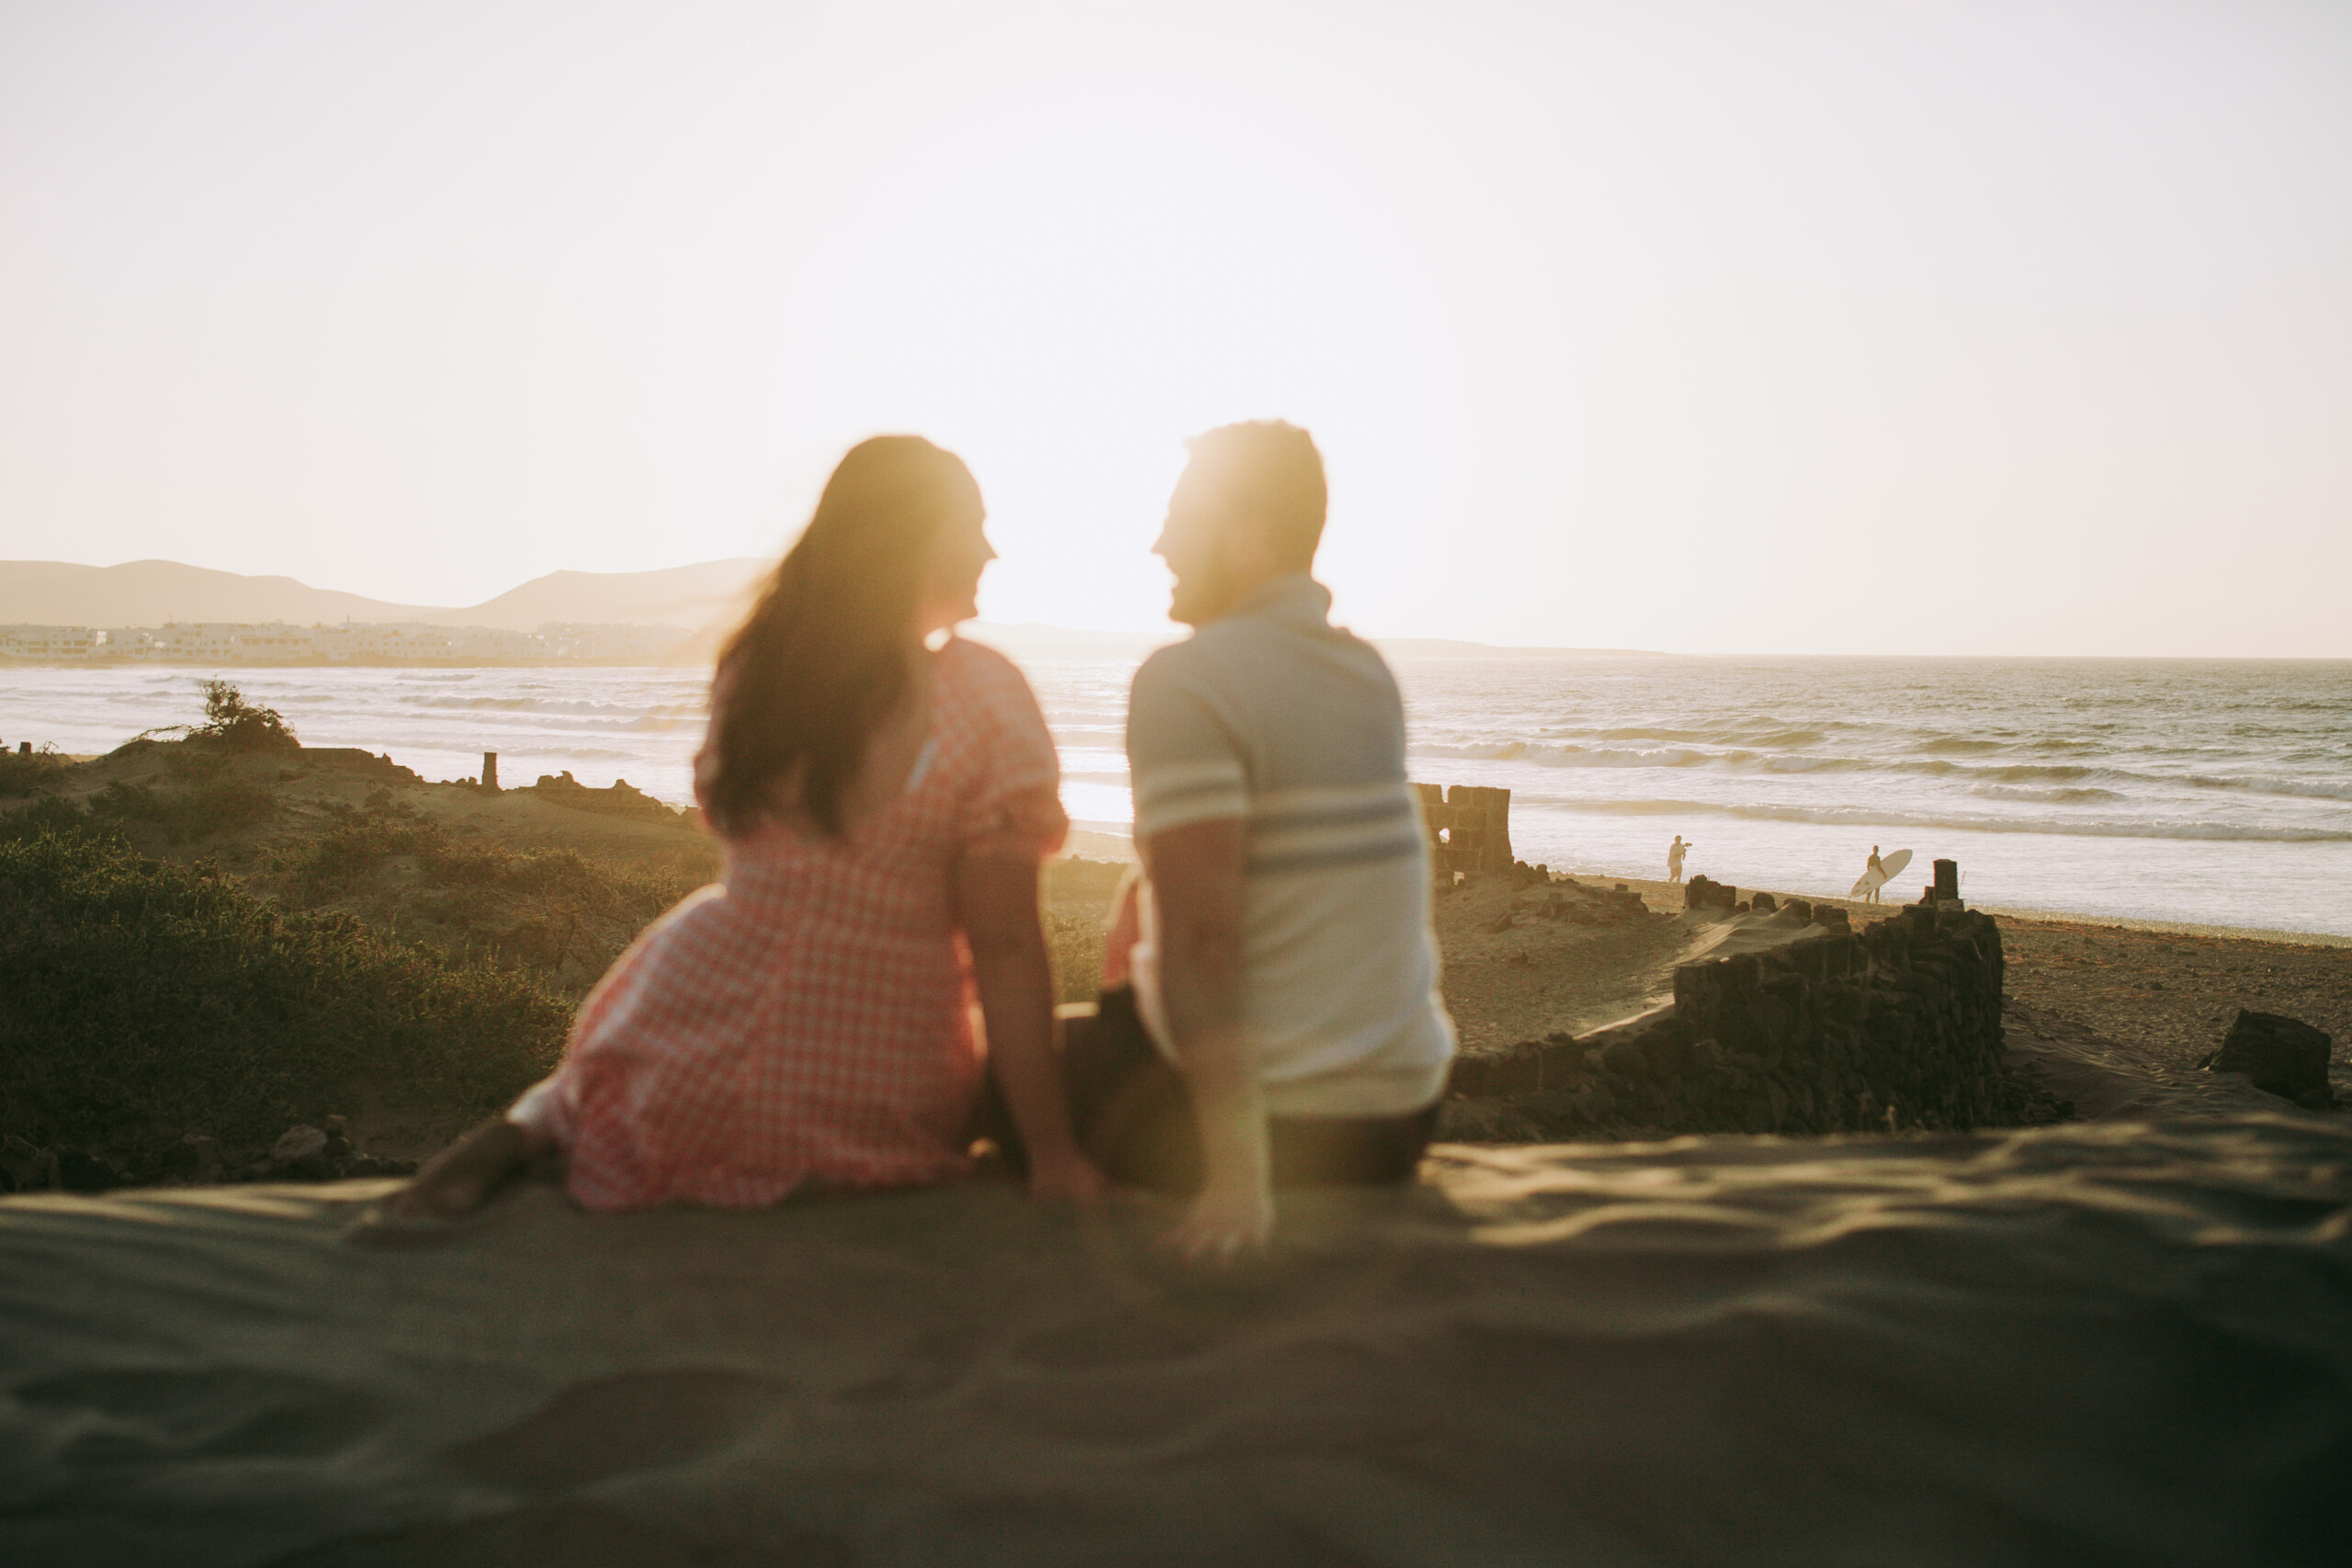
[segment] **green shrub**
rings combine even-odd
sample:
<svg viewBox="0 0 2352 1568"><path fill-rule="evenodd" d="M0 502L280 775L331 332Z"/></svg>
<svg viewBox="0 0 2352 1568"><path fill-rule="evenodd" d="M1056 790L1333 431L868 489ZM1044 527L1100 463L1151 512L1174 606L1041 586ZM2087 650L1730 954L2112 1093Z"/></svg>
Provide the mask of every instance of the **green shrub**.
<svg viewBox="0 0 2352 1568"><path fill-rule="evenodd" d="M278 811L278 800L265 785L232 776L215 775L180 791L160 791L140 784L112 783L89 801L92 814L121 820L143 820L161 827L168 842L175 844L267 820Z"/></svg>
<svg viewBox="0 0 2352 1568"><path fill-rule="evenodd" d="M650 919L666 909L698 884L682 875L660 876L601 866L571 850L513 851L494 844L464 842L437 823L376 812L343 823L280 855L275 869L300 891L314 897L333 894L392 857L413 857L425 882L437 886L497 890L564 900L582 913Z"/></svg>
<svg viewBox="0 0 2352 1568"><path fill-rule="evenodd" d="M192 736L216 739L235 750L300 750L300 742L294 731L276 710L246 703L236 684L218 678L204 682L206 723L192 731Z"/></svg>
<svg viewBox="0 0 2352 1568"><path fill-rule="evenodd" d="M1114 899L1128 870L1125 864L1061 856L1045 863L1041 886L1046 898L1045 926L1057 1002L1091 1001L1098 995Z"/></svg>
<svg viewBox="0 0 2352 1568"><path fill-rule="evenodd" d="M96 826L83 807L69 799L57 796L44 796L0 815L0 842L12 842L39 838L45 834L103 833L116 838L120 835Z"/></svg>
<svg viewBox="0 0 2352 1568"><path fill-rule="evenodd" d="M1102 919L1049 913L1045 918L1049 960L1053 975L1057 1002L1092 1001L1099 995L1107 933Z"/></svg>
<svg viewBox="0 0 2352 1568"><path fill-rule="evenodd" d="M143 858L103 836L48 833L0 844L0 1119L35 1139L129 1148L198 1127L233 1149L258 1149L290 1123L352 1110L371 1096L393 1107L463 1117L489 1112L552 1066L568 1029L569 1004L526 975L403 946L345 916L285 914L216 874Z"/></svg>
<svg viewBox="0 0 2352 1568"><path fill-rule="evenodd" d="M195 741L218 743L233 751L298 750L301 748L296 733L277 711L245 702L237 684L216 677L204 682L206 722L201 725L171 725L146 730L112 754L119 755L134 748L155 743L155 737L169 736ZM187 759L174 763L175 773L186 771Z"/></svg>
<svg viewBox="0 0 2352 1568"><path fill-rule="evenodd" d="M66 764L65 759L51 747L29 753L12 751L0 752L0 798L12 798L32 795L51 785Z"/></svg>

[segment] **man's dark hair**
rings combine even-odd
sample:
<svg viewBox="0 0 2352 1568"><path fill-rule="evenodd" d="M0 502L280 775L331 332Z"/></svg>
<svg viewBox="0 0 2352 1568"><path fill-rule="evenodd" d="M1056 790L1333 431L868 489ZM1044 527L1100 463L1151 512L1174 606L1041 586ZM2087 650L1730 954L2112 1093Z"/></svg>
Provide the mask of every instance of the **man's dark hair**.
<svg viewBox="0 0 2352 1568"><path fill-rule="evenodd" d="M1307 432L1283 421L1253 421L1220 426L1186 442L1194 466L1233 509L1262 525L1268 545L1285 564L1300 571L1310 569L1328 514L1328 486L1320 455Z"/></svg>

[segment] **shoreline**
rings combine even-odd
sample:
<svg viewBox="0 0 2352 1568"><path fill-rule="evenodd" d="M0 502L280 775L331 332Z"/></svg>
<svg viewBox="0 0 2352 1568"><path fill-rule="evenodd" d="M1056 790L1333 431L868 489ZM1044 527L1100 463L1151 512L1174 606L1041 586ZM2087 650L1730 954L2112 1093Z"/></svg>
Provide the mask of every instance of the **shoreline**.
<svg viewBox="0 0 2352 1568"><path fill-rule="evenodd" d="M2074 911L2023 908L1971 902L1968 907L2009 921L2050 926L2189 936L2327 949L2352 949L2352 935L2278 928L2258 928ZM1073 824L1064 857L1135 863L1138 858L1129 836L1100 823ZM1623 875L1604 871L1553 867L1553 873L1584 883L1611 886L1621 883L1641 893L1648 906L1660 912L1678 913L1682 909L1681 884ZM1834 905L1845 908L1855 921L1883 918L1904 905L1905 899L1873 905L1852 899L1763 887L1781 901L1796 897L1816 906ZM1745 883L1736 885L1744 895L1760 890Z"/></svg>
<svg viewBox="0 0 2352 1568"><path fill-rule="evenodd" d="M2031 909L1968 901L1967 907L2005 920L2035 925L2189 936L2329 949L2352 948L2352 935L2318 932L2057 910ZM1777 887L1764 887L1777 898L1800 897L1817 907L1832 905L1844 908L1855 922L1885 917L1912 901L1904 898L1873 905L1848 898L1784 892ZM1566 873L1581 881L1622 881L1642 892L1654 908L1679 908L1681 885L1577 871ZM1743 897L1759 889L1745 884L1736 884Z"/></svg>
<svg viewBox="0 0 2352 1568"><path fill-rule="evenodd" d="M1531 665L1496 690L1466 675L1434 682L1417 710L1427 741L1409 764L1418 783L1513 788L1512 837L1522 859L1577 868L1583 878L1657 877L1668 829L1705 840L1690 868L1758 886L1834 896L1860 868L1860 851L1876 839L1961 861L1964 897L2007 918L2198 930L2331 945L2352 931L2341 888L2352 874L2352 825L2343 815L2339 734L2302 758L2256 765L2262 747L2213 772L2213 792L2136 772L2109 790L2072 773L2126 765L2128 755L2066 751L2060 777L2042 779L2025 755L1936 761L1935 747L1992 745L1944 737L1916 715L1922 761L1871 744L1854 753L1803 729L1750 738L1772 743L1736 770L1762 770L1753 788L1718 774L1740 758L1736 716L1714 716L1709 689L1666 682L1692 709L1693 742L1558 742L1608 753L1558 767L1522 704L1559 682ZM389 664L222 666L220 672L283 711L308 741L385 751L430 779L476 775L481 752L499 752L505 774L525 779L568 770L592 786L620 778L674 804L690 798L689 761L702 728L705 691L688 668L581 660L469 668L402 656ZM202 667L98 661L22 669L8 688L4 732L78 753L108 750L133 731L189 716ZM1091 836L1072 840L1078 852L1126 861L1133 851L1106 842L1129 825L1113 671L1046 662L1032 671L1040 704L1057 717L1070 774L1064 802ZM1800 779L1823 760L1864 770L1851 799L1817 821L1823 781ZM2270 704L2308 688L2328 701L2329 683L2248 677L2214 687ZM2012 761L2033 777L1962 790L1980 771L1992 780ZM1754 694L1804 705L1785 677ZM1545 756L1513 759L1506 740L1521 732ZM1715 820L1726 799L1751 802L1747 816Z"/></svg>
<svg viewBox="0 0 2352 1568"><path fill-rule="evenodd" d="M2352 948L2352 937L2337 933L2297 931L2123 917L2014 909L1987 906L1971 906L2006 920L2036 925L2188 936L2290 946L2332 949Z"/></svg>
<svg viewBox="0 0 2352 1568"><path fill-rule="evenodd" d="M1968 906L2006 921L2047 927L2182 936L2320 949L2352 949L2352 935L2086 912L1972 903ZM1099 821L1073 824L1058 858L1136 865L1140 860L1129 834ZM1679 913L1682 908L1681 884L1577 868L1552 870L1580 882L1612 886L1622 883L1642 894L1648 907L1664 913ZM1881 918L1903 906L1904 899L1873 905L1852 899L1734 883L1745 894L1766 890L1781 901L1796 897L1816 906L1836 905L1845 908L1856 922ZM63 763L79 764L101 761L108 753L55 753Z"/></svg>

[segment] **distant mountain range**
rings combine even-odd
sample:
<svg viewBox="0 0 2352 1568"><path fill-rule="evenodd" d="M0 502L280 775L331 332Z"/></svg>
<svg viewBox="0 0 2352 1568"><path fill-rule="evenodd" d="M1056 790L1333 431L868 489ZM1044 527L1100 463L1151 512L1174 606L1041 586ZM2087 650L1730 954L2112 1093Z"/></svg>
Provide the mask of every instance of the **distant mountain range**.
<svg viewBox="0 0 2352 1568"><path fill-rule="evenodd" d="M47 561L0 561L0 624L107 627L159 626L168 622L336 624L343 622L402 623L533 631L546 623L676 626L696 634L680 658L708 659L729 623L743 612L771 560L741 557L644 572L554 571L469 608L407 605L314 587L283 576L247 576L156 559L101 567ZM978 623L967 628L976 637L1017 651L1136 657L1179 635L1073 630L1032 623L1011 625ZM1639 650L1503 648L1463 640L1378 639L1392 657L1472 659L1617 656Z"/></svg>
<svg viewBox="0 0 2352 1568"><path fill-rule="evenodd" d="M315 589L286 576L246 576L156 559L102 568L49 561L0 561L0 623L118 627L194 622L335 624L343 621L467 626L530 631L548 622L673 626L694 631L741 612L767 561L741 558L632 574L554 571L475 606L455 608L392 604L346 592Z"/></svg>

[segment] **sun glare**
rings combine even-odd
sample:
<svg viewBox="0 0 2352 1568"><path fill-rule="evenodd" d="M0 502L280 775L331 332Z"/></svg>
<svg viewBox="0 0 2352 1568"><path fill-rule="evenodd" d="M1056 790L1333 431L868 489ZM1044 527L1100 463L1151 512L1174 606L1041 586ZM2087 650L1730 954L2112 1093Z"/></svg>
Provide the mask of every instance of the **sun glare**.
<svg viewBox="0 0 2352 1568"><path fill-rule="evenodd" d="M1069 621L1082 604L1086 625L1156 626L1165 601L1159 569L1146 555L1189 434L1238 418L1283 416L1317 432L1344 481L1335 491L1334 513L1368 525L1409 503L1444 457L1442 441L1404 439L1411 412L1456 375L1442 316L1411 301L1430 298L1419 248L1349 196L1366 173L1284 159L1221 137L1172 149L1164 140L1075 137L1042 152L1015 115L972 126L963 155L897 168L815 243L788 229L771 242L792 254L785 292L808 307L775 327L776 395L850 440L871 429L919 429L965 455L982 480L1003 562L989 573L982 607L991 619ZM810 364L832 369L821 387L795 379Z"/></svg>
<svg viewBox="0 0 2352 1568"><path fill-rule="evenodd" d="M1315 433L1334 481L1323 570L1343 621L1383 635L1702 650L2325 654L2341 636L2324 585L2342 577L2347 265L2341 19L2190 6L2130 30L1996 6L1762 7L1224 6L780 6L689 17L591 7L523 25L478 6L379 26L327 7L244 31L172 7L138 28L0 21L0 556L150 558L294 577L403 604L475 604L547 570L633 571L775 552L844 449L878 430L925 433L972 461L1004 552L982 599L991 619L1159 629L1163 575L1145 553L1187 434L1235 419L1282 416Z"/></svg>

